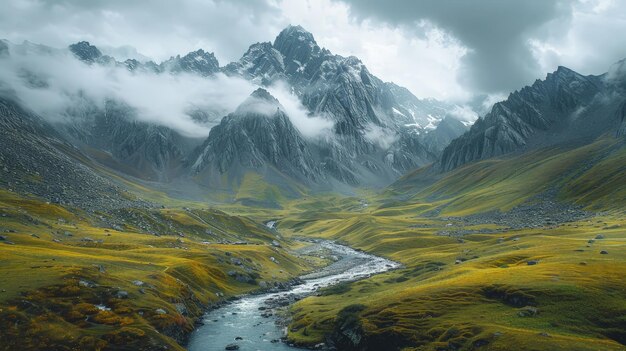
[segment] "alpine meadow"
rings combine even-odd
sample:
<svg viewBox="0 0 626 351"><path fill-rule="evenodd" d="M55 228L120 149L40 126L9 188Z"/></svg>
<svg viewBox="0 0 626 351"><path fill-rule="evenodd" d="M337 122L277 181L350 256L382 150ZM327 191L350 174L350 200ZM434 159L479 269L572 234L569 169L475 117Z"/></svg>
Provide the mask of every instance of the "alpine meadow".
<svg viewBox="0 0 626 351"><path fill-rule="evenodd" d="M5 0L0 13L0 351L109 351L326 350L349 351L600 351L626 351L626 35L626 2L619 0L389 0L205 0L157 1Z"/></svg>

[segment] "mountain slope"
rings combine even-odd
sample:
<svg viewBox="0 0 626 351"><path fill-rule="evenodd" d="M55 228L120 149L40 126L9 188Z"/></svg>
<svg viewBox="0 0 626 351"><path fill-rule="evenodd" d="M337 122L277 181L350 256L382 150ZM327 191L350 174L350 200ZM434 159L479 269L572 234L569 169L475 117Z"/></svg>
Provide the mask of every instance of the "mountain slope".
<svg viewBox="0 0 626 351"><path fill-rule="evenodd" d="M71 113L71 118L75 123L62 122L57 124L58 129L65 132L69 139L86 153L90 155L105 165L140 179L167 182L186 173L184 166L188 155L195 147L201 143L200 139L186 137L170 128L140 121L136 117L137 112L123 103L108 100L101 109L86 102L87 107L77 108Z"/></svg>
<svg viewBox="0 0 626 351"><path fill-rule="evenodd" d="M623 90L613 82L616 78L609 79L607 75L599 76L584 76L564 67L559 67L556 72L549 74L544 81L538 80L532 85L511 94L506 101L497 103L487 115L477 121L468 132L452 142L443 152L440 164L442 170L450 170L466 163L518 151L544 146L570 142L586 144L603 133L618 130L616 118L618 107L626 100Z"/></svg>
<svg viewBox="0 0 626 351"><path fill-rule="evenodd" d="M209 136L191 157L193 170L196 178L213 187L222 188L229 188L238 186L250 171L263 175L267 181L288 190L290 180L295 180L303 184L309 184L321 177L320 171L315 165L307 142L291 122L280 103L264 89L259 88L232 113L222 119L221 123L212 129ZM227 182L222 178L227 175Z"/></svg>
<svg viewBox="0 0 626 351"><path fill-rule="evenodd" d="M33 194L53 203L79 207L84 209L102 211L125 207L146 207L150 205L129 194L122 188L96 172L88 165L92 162L83 154L62 138L52 126L39 117L25 110L13 101L2 97L0 101L0 169L3 175L0 179L3 188L10 189L23 194Z"/></svg>

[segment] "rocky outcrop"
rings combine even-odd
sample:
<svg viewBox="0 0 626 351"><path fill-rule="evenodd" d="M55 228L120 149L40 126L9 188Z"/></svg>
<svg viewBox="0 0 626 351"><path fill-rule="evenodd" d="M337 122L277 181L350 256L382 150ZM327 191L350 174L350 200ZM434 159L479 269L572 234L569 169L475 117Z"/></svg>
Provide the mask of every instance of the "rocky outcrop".
<svg viewBox="0 0 626 351"><path fill-rule="evenodd" d="M229 76L240 76L261 85L269 85L280 79L286 79L285 72L285 68L282 54L272 46L270 42L266 42L252 45L239 61L230 63L221 70Z"/></svg>
<svg viewBox="0 0 626 351"><path fill-rule="evenodd" d="M76 57L85 62L92 63L96 62L99 58L103 56L101 52L97 47L92 45L86 41L82 41L77 43L69 45L69 49Z"/></svg>

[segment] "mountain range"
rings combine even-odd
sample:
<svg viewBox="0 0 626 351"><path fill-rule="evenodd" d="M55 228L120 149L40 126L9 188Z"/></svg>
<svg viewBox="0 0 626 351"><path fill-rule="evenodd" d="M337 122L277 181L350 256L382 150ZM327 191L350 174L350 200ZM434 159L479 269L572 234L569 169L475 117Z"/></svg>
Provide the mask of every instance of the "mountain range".
<svg viewBox="0 0 626 351"><path fill-rule="evenodd" d="M408 89L381 80L372 74L358 58L336 55L318 45L312 34L298 26L288 26L272 42L252 44L239 61L220 66L214 54L199 50L158 63L128 59L122 63L103 53L95 46L83 41L69 46L68 51L85 65L123 68L134 74L188 74L203 79L213 79L218 76L242 79L258 87L237 107L227 112L199 107L189 109L188 114L197 126L211 128L207 137L190 136L174 128L141 119L142 112L128 104L122 97L106 98L103 104L80 95L74 98L76 103L65 110L66 119L62 121L34 115L28 108L28 102L15 97L8 82L3 83L3 105L12 106L11 115L19 115L23 123L49 124L41 129L53 134L58 146L46 147L71 156L79 162L102 167L124 177L154 183L166 189L191 189L187 195L196 196L198 187L210 192L235 195L244 182L254 179L281 194L291 197L300 195L302 190L350 192L359 187L379 187L387 185L413 169L433 163L437 172L446 172L472 162L551 145L588 143L606 133L621 136L626 134L624 61L617 63L604 75L584 76L562 66L545 78L510 94L507 99L496 104L468 130L467 123L454 117L455 105L431 99L418 99ZM293 112L269 92L278 83L285 84L305 109L305 119L317 119L329 124L328 130L311 136L294 123ZM29 43L17 45L2 40L0 51L5 59L10 58L13 51L30 55L63 51ZM35 74L24 74L28 84L45 86ZM4 159L25 157L19 153L3 152Z"/></svg>
<svg viewBox="0 0 626 351"><path fill-rule="evenodd" d="M106 98L103 104L80 95L73 97L77 102L65 110L63 122L45 117L63 139L80 150L86 157L123 175L147 181L189 183L229 192L237 188L247 174L260 174L265 182L287 193L297 193L297 188L303 186L310 189L347 191L358 186L382 186L388 184L409 170L434 162L448 142L465 131L466 127L450 114L455 105L431 99L418 99L408 89L383 81L371 74L359 58L336 55L318 45L312 34L298 26L289 26L281 32L273 42L252 44L240 60L221 67L213 54L200 49L182 56L178 55L160 63L130 59L120 62L84 41L68 46L68 51L87 66L124 68L134 74L186 74L208 79L221 75L247 80L260 88L232 112L193 107L187 113L198 126L212 128L207 138L191 137L173 128L142 120L141 112L124 101L124 97ZM328 131L322 135L306 136L292 123L292 117L266 89L278 83L286 85L304 107L309 118L318 118L329 124ZM64 51L26 42L18 46L2 40L5 58L11 57L13 51L28 55L50 55ZM254 99L257 106L268 105L256 112L247 108ZM41 79L34 72L28 75L28 85ZM28 102L18 102L28 109Z"/></svg>

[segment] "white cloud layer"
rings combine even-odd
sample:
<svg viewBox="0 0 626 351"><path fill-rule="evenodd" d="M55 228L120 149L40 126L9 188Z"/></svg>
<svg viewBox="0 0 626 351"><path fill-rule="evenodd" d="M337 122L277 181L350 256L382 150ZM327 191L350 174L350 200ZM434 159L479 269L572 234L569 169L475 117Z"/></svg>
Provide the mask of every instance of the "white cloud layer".
<svg viewBox="0 0 626 351"><path fill-rule="evenodd" d="M101 108L108 99L125 103L134 109L138 120L166 126L192 137L206 137L213 125L198 123L190 117L189 112L196 109L207 111L220 118L233 111L258 87L243 79L218 74L211 79L189 74L159 74L148 72L130 72L124 67L88 65L77 59L67 50L59 50L25 44L21 45L10 45L10 55L0 58L0 82L6 85L3 90L10 89L19 100L27 102L26 106L47 119L61 122L69 120L68 111L85 99ZM319 117L309 117L298 98L289 92L284 85L277 84L269 89L279 100L295 126L307 137L314 137L329 130L332 126L331 122Z"/></svg>

